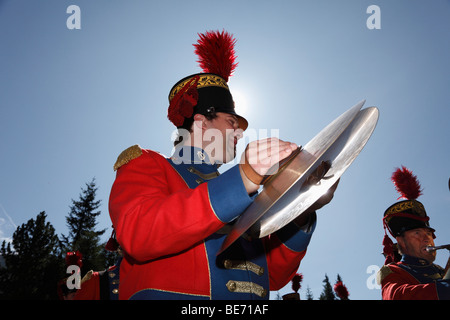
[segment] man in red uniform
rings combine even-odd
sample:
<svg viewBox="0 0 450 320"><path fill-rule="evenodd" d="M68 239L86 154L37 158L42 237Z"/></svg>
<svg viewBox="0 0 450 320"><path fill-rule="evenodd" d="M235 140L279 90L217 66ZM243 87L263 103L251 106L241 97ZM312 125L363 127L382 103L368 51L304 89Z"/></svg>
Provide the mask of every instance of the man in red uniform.
<svg viewBox="0 0 450 320"><path fill-rule="evenodd" d="M428 251L427 247L434 246L435 230L429 226L429 218L422 203L416 200L421 194L420 186L415 176L407 169L403 167L394 172L392 179L401 195L407 199L396 203L388 208L385 212L383 222L385 227L397 241L398 252L401 256L400 261L394 250L394 246L386 233L384 240L384 253L387 257L385 265L381 268L378 274L378 281L382 287L382 299L387 300L423 300L450 299L450 280L444 279L445 273L444 269L437 265L433 264L436 256L436 251Z"/></svg>
<svg viewBox="0 0 450 320"><path fill-rule="evenodd" d="M234 39L226 32L209 32L201 34L196 49L204 73L191 75L179 81L170 92L168 118L178 129L179 134L173 155L167 158L156 152L135 146L129 148L120 155L115 165L117 175L110 194L109 211L123 255L120 271L119 299L269 299L269 290L278 290L288 283L295 274L305 253L316 224L316 210L331 201L335 188L318 201L302 218L292 222L275 233L262 239L253 239L245 234L217 257L218 252L233 222L252 203L263 177L269 169L297 149L297 145L274 138L251 142L242 156L242 161L222 174L218 173L218 167L236 157L236 144L248 124L247 120L235 113L234 103L226 81L234 69ZM222 61L224 51L227 61Z"/></svg>

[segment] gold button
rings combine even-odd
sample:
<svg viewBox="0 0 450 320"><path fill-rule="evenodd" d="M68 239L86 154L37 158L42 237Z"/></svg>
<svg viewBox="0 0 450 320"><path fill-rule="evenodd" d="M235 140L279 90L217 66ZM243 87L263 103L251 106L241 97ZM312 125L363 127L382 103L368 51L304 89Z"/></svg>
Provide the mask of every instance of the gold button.
<svg viewBox="0 0 450 320"><path fill-rule="evenodd" d="M226 269L230 269L231 268L233 264L232 263L229 259L226 259L224 262L224 266Z"/></svg>
<svg viewBox="0 0 450 320"><path fill-rule="evenodd" d="M229 290L229 291L234 292L236 289L236 283L233 281L229 281L226 285Z"/></svg>
<svg viewBox="0 0 450 320"><path fill-rule="evenodd" d="M206 157L204 153L200 151L198 151L197 154L198 158L203 161L203 159L204 161Z"/></svg>

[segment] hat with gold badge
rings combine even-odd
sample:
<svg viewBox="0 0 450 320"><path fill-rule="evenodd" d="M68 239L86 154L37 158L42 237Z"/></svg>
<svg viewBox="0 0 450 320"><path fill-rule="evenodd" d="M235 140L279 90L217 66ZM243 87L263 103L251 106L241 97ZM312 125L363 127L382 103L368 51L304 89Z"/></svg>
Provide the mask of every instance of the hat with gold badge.
<svg viewBox="0 0 450 320"><path fill-rule="evenodd" d="M188 76L182 79L175 84L170 91L169 98L168 119L178 128L184 128L189 130L193 122L193 118L195 114L209 115L219 112L231 114L237 117L240 128L244 130L248 127L248 123L246 119L235 112L235 105L227 83L229 78L233 73L237 65L234 47L236 42L232 35L224 31L208 31L203 34L199 34L199 41L194 45L195 49L195 53L199 58L198 62L204 73L199 73Z"/></svg>
<svg viewBox="0 0 450 320"><path fill-rule="evenodd" d="M423 193L419 182L416 176L410 170L403 166L401 168L397 168L392 174L391 179L394 184L397 191L400 195L398 199L406 199L395 203L388 208L384 213L383 220L383 224L385 231L385 236L383 241L384 249L384 253L387 258L391 257L391 262L395 260L394 255L392 251L393 247L393 243L388 236L386 230L394 237L401 236L406 231L407 231L419 228L425 228L430 229L433 233L433 238L435 230L429 226L429 218L422 203L416 199Z"/></svg>

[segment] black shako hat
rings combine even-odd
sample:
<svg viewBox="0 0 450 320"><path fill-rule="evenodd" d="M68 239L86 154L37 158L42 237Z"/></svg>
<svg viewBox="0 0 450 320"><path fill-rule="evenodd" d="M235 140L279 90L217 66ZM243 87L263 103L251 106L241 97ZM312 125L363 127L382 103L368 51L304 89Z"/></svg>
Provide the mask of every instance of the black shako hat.
<svg viewBox="0 0 450 320"><path fill-rule="evenodd" d="M385 212L382 220L385 233L383 240L383 253L386 258L385 263L386 265L393 262L397 262L400 257L396 253L395 245L389 237L387 231L394 237L400 236L406 231L421 228L425 228L430 229L433 233L433 238L435 238L434 234L435 230L429 226L429 218L422 203L416 200L422 193L421 187L415 175L402 165L402 168L397 168L392 175L391 179L394 184L396 189L401 195L398 199L404 198L407 199L395 203L388 208Z"/></svg>
<svg viewBox="0 0 450 320"><path fill-rule="evenodd" d="M412 174L412 172L403 166L401 168L397 168L391 178L397 190L401 196L400 198L405 198L407 199L395 203L388 208L384 213L383 222L385 226L390 232L392 236L396 237L401 235L406 231L418 228L429 228L434 234L435 230L429 226L429 218L422 203L416 200L422 193L421 188L416 176Z"/></svg>
<svg viewBox="0 0 450 320"><path fill-rule="evenodd" d="M402 235L406 231L407 231L419 228L427 228L435 232L435 230L429 226L429 218L426 213L425 209L422 203L416 200L405 200L396 203L388 208L385 212L384 219L390 232L394 237Z"/></svg>
<svg viewBox="0 0 450 320"><path fill-rule="evenodd" d="M236 40L228 33L224 31L220 32L207 31L205 34L199 34L199 39L195 47L195 52L199 58L198 63L205 73L199 73L188 76L182 79L175 84L170 91L169 98L168 119L178 128L186 127L186 124L190 122L195 114L201 114L205 115L220 112L231 114L238 118L239 127L244 130L249 126L247 120L235 112L235 105L227 83L237 65L234 47Z"/></svg>

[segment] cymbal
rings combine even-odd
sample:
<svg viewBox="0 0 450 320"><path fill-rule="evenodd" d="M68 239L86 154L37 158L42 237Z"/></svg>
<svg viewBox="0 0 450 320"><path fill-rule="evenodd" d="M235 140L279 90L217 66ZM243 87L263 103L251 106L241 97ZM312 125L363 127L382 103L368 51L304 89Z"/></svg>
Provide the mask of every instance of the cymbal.
<svg viewBox="0 0 450 320"><path fill-rule="evenodd" d="M375 106L361 110L365 99L349 109L323 129L309 142L272 177L264 184L263 188L254 201L235 222L218 253L220 254L242 235L246 232L253 236L264 237L280 229L304 212L322 196L341 176L359 154L367 142L374 130L378 119L378 110ZM325 176L315 185L304 187L305 182L323 161L331 165Z"/></svg>

